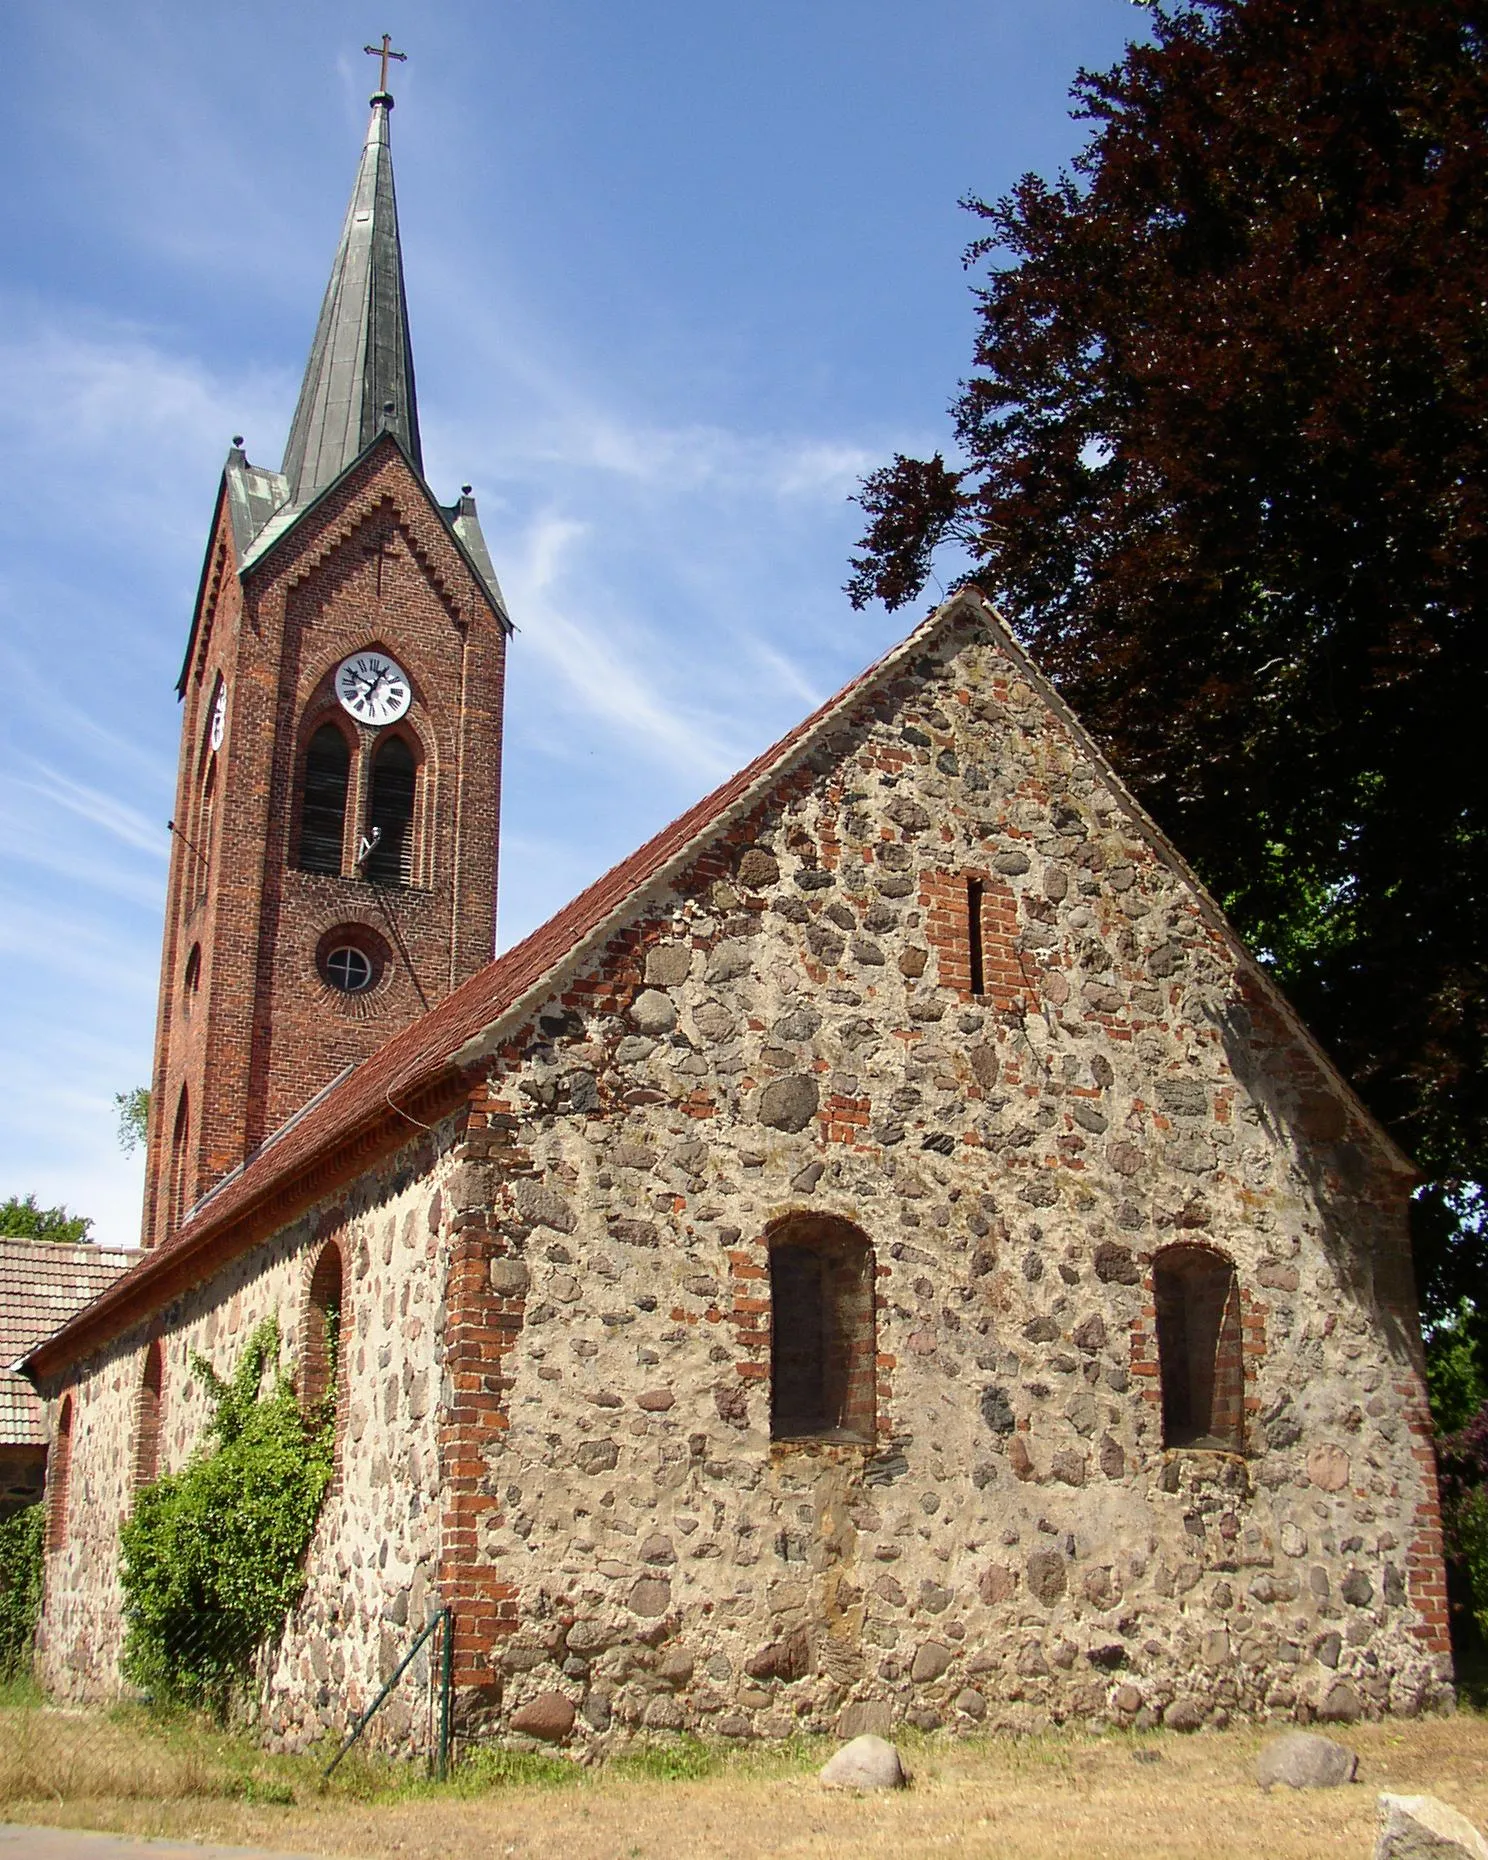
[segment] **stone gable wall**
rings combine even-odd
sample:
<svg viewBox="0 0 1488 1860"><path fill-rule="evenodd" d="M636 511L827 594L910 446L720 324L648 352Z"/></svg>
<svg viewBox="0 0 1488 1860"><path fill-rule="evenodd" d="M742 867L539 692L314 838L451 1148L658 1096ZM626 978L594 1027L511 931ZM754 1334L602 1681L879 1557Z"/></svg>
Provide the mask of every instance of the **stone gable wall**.
<svg viewBox="0 0 1488 1860"><path fill-rule="evenodd" d="M266 1674L264 1727L276 1744L294 1747L345 1728L368 1703L436 1605L441 1520L438 1425L445 1275L440 1235L440 1183L452 1166L428 1138L360 1182L353 1193L306 1217L222 1269L216 1278L82 1366L70 1384L75 1407L66 1544L48 1555L39 1665L44 1685L66 1699L115 1697L122 1638L118 1529L131 1510L144 1354L153 1335L163 1340L160 1470L179 1470L199 1442L208 1407L191 1359L199 1353L226 1379L260 1320L276 1315L284 1351L298 1378L305 1348L311 1273L326 1241L337 1241L344 1259L338 1473L322 1509L308 1559L306 1591ZM423 1751L423 1728L402 1694L378 1720L375 1743ZM50 1406L54 1427L63 1390L55 1389Z"/></svg>
<svg viewBox="0 0 1488 1860"><path fill-rule="evenodd" d="M494 1060L460 1220L496 1375L485 1382L446 1579L493 1601L457 1643L466 1726L602 1740L641 1727L780 1737L799 1727L1037 1725L1051 1718L1196 1725L1243 1713L1342 1719L1433 1702L1448 1676L1439 1548L1400 1177L1071 732L994 645L967 635L920 662L686 874ZM877 1263L875 1440L770 1441L768 1231L795 1212L839 1215L868 1237ZM1163 1451L1151 1260L1172 1241L1203 1241L1233 1261L1241 1287L1245 1454ZM973 998L967 877L981 881L982 995Z"/></svg>

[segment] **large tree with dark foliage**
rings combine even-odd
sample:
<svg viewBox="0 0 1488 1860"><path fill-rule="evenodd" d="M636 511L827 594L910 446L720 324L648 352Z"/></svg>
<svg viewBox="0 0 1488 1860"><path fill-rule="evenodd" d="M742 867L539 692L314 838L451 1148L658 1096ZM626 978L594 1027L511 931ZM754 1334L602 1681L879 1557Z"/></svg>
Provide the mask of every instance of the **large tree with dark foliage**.
<svg viewBox="0 0 1488 1860"><path fill-rule="evenodd" d="M1375 1111L1426 1172L1416 1249L1429 1314L1482 1290L1485 1242L1470 1216L1488 1174L1488 373L1488 0L1202 0L1185 8L1151 7L1152 36L1104 75L1080 74L1074 96L1094 130L1072 173L1051 184L1030 174L997 203L968 202L987 227L968 255L980 271L975 369L952 407L963 464L898 458L860 489L869 524L848 592L897 606L918 596L938 542L960 541L982 583L1277 974Z"/></svg>

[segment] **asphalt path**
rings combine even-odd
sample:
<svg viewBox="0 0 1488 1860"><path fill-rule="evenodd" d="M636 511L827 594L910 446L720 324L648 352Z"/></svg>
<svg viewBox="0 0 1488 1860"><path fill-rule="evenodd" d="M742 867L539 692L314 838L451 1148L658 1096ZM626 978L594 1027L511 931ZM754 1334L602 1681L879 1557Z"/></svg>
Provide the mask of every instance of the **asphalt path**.
<svg viewBox="0 0 1488 1860"><path fill-rule="evenodd" d="M0 1823L0 1860L309 1860L308 1856L287 1854L260 1849L167 1840L143 1839L59 1828L36 1828Z"/></svg>

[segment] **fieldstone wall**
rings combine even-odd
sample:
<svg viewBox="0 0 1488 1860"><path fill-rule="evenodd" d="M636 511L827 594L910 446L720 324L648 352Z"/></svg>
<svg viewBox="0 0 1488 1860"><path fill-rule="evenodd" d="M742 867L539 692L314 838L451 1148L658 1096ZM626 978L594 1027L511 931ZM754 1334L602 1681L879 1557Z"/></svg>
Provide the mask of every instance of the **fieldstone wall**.
<svg viewBox="0 0 1488 1860"><path fill-rule="evenodd" d="M49 1552L40 1657L42 1683L64 1699L93 1700L117 1695L122 1641L119 1529L132 1507L144 1357L151 1337L160 1336L164 1353L160 1470L179 1469L200 1441L208 1406L191 1358L199 1353L226 1379L257 1324L272 1314L297 1379L305 1347L311 1273L324 1244L335 1240L344 1259L338 1472L319 1519L308 1561L306 1592L264 1670L264 1727L273 1743L290 1748L343 1728L371 1698L436 1606L441 1519L437 1429L443 1325L444 1267L439 1234L439 1182L449 1168L446 1131L388 1162L340 1197L224 1267L218 1275L81 1367L69 1387L75 1404L65 1543ZM378 1720L375 1741L388 1748L423 1747L424 1728L401 1695ZM64 1390L48 1390L53 1427Z"/></svg>
<svg viewBox="0 0 1488 1860"><path fill-rule="evenodd" d="M1424 1709L1451 1697L1440 1532L1405 1220L1410 1179L1076 727L973 600L965 597L861 687L853 712L808 734L769 792L725 812L705 849L632 900L622 929L563 958L548 996L467 1048L468 1105L163 1312L165 1463L180 1465L203 1424L192 1350L226 1371L264 1313L298 1339L318 1248L335 1237L346 1259L341 1472L311 1548L308 1591L272 1662L268 1732L288 1747L350 1722L434 1607L452 1605L461 1731L604 1747L644 1729L780 1738L795 1729L1031 1728L1054 1721L1195 1727L1246 1714L1329 1720ZM140 1379L151 1330L141 1328L77 1372L69 1538L49 1559L42 1672L64 1696L105 1696L118 1685L117 1530L130 1505ZM1153 1263L1172 1244L1203 1245L1235 1266L1241 1452L1164 1447ZM771 1439L771 1240L849 1234L843 1253L844 1425L819 1438ZM385 1747L417 1747L406 1703L377 1723Z"/></svg>
<svg viewBox="0 0 1488 1860"><path fill-rule="evenodd" d="M485 1609L462 1608L459 1673L465 1728L604 1742L642 1727L777 1738L797 1729L1031 1726L1064 1719L1193 1727L1243 1714L1330 1719L1419 1710L1449 1695L1439 1541L1404 1215L1409 1182L1072 725L967 604L933 649L866 688L856 716L679 877L489 1061L489 1090L465 1142L462 1317L484 1340L486 1374L449 1422L466 1472L445 1580ZM840 1216L872 1243L877 1280L875 1438L771 1441L768 1236L795 1213ZM1152 1260L1177 1241L1205 1243L1235 1263L1242 1300L1244 1453L1163 1450Z"/></svg>

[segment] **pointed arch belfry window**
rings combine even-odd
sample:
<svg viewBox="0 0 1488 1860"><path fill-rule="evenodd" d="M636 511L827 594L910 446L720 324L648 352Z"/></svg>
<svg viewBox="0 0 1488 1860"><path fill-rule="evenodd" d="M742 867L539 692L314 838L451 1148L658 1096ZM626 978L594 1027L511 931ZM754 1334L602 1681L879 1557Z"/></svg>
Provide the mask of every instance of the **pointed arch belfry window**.
<svg viewBox="0 0 1488 1860"><path fill-rule="evenodd" d="M199 790L195 826L192 867L194 880L191 890L194 908L202 903L207 895L215 821L217 772L217 758L214 752L207 758Z"/></svg>
<svg viewBox="0 0 1488 1860"><path fill-rule="evenodd" d="M376 883L393 886L412 885L414 868L414 819L418 766L414 753L403 737L391 734L379 744L373 757L368 811L368 838L374 843L363 868L366 877Z"/></svg>
<svg viewBox="0 0 1488 1860"><path fill-rule="evenodd" d="M345 736L334 724L324 724L313 733L306 751L303 777L298 862L302 870L337 875L342 873L346 810L350 785L351 751Z"/></svg>

